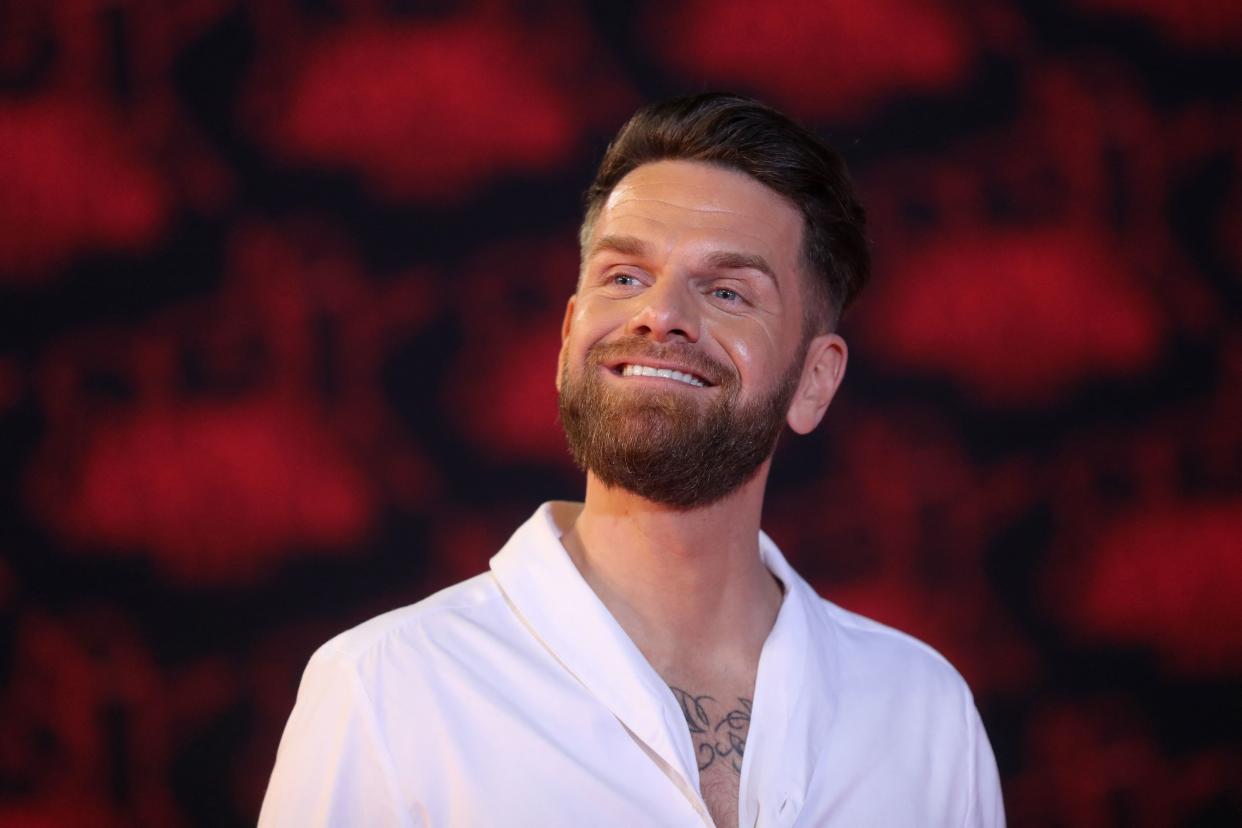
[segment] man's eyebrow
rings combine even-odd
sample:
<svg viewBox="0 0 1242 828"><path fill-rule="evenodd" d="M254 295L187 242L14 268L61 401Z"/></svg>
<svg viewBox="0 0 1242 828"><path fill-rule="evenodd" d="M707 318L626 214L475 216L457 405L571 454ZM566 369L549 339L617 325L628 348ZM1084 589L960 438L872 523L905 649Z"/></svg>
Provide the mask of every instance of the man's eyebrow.
<svg viewBox="0 0 1242 828"><path fill-rule="evenodd" d="M587 258L592 257L602 252L609 251L625 256L642 257L648 255L649 247L643 240L633 236L609 235L600 238L591 246Z"/></svg>
<svg viewBox="0 0 1242 828"><path fill-rule="evenodd" d="M764 257L757 254L738 251L715 251L707 255L703 260L706 268L719 270L742 269L751 269L768 276L776 286L779 292L780 285L774 270ZM602 252L612 252L625 256L644 257L649 255L650 248L648 244L638 237L625 235L609 235L600 238L591 247L586 257L590 258Z"/></svg>
<svg viewBox="0 0 1242 828"><path fill-rule="evenodd" d="M774 271L765 258L757 254L731 251L719 251L708 254L704 259L708 267L716 269L751 269L767 275L779 289L779 284Z"/></svg>

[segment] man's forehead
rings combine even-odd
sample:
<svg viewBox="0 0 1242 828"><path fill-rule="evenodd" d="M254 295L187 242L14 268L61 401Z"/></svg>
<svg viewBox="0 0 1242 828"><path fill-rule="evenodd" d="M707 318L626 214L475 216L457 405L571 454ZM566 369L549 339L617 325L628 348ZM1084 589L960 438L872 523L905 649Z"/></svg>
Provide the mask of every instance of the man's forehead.
<svg viewBox="0 0 1242 828"><path fill-rule="evenodd" d="M775 209L780 214L800 214L797 207L782 195L746 173L729 167L699 161L679 160L661 160L640 165L623 177L615 186L603 205L603 212L613 211L621 204L653 200L700 210L704 212L737 212L744 202ZM754 216L762 220L763 214Z"/></svg>
<svg viewBox="0 0 1242 828"><path fill-rule="evenodd" d="M675 233L715 238L725 250L742 255L753 254L765 257L774 264L785 264L800 251L804 221L800 211L791 201L745 173L712 164L679 160L655 162L639 166L622 179L610 194L592 228L591 237L583 252L586 259L603 249L624 253L623 246L635 246L632 240ZM615 237L605 244L599 242L607 237Z"/></svg>

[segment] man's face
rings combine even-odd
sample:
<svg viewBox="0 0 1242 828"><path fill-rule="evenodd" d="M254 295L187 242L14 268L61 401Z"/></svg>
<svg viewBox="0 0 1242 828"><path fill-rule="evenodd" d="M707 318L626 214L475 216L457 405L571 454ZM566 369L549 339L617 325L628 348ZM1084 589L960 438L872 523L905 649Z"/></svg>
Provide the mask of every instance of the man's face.
<svg viewBox="0 0 1242 828"><path fill-rule="evenodd" d="M617 185L600 212L584 254L580 286L567 311L558 380L562 420L574 458L603 482L672 506L688 508L714 502L750 479L771 453L803 374L802 215L789 201L743 173L696 162L662 161L639 166Z"/></svg>

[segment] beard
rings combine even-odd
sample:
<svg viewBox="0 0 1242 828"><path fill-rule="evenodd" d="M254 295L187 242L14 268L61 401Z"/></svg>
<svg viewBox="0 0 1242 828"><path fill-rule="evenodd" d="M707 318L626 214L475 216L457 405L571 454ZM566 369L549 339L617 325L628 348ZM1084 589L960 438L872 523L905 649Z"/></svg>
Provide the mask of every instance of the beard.
<svg viewBox="0 0 1242 828"><path fill-rule="evenodd" d="M717 502L751 479L774 450L801 373L802 358L795 359L771 390L751 402L740 401L740 382L735 372L688 346L660 346L636 337L592 347L586 354L585 370L574 376L567 362L562 370L559 411L571 455L581 470L592 472L605 486L622 488L649 500L684 511ZM717 387L713 399L705 405L689 386L685 391L640 388L624 389L611 387L600 374L600 366L619 358L640 362L645 358L678 362Z"/></svg>

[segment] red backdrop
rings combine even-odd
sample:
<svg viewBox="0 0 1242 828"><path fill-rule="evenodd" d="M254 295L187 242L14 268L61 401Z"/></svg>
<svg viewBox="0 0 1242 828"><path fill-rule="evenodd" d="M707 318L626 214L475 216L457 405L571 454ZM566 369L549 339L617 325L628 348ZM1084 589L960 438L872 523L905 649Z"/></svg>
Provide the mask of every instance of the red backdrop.
<svg viewBox="0 0 1242 828"><path fill-rule="evenodd" d="M0 823L7 825L225 825L253 823L301 669L314 646L341 629L475 573L538 501L581 494L555 422L553 371L562 306L575 280L579 198L610 134L640 102L688 91L724 87L754 93L814 124L847 155L872 217L876 279L843 330L853 347L847 384L817 435L784 443L765 518L770 531L826 597L915 633L946 653L970 680L997 750L1012 825L1204 825L1242 822L1242 336L1241 13L1233 0L651 2L588 10L573 2L83 1L0 5L0 750Z"/></svg>

